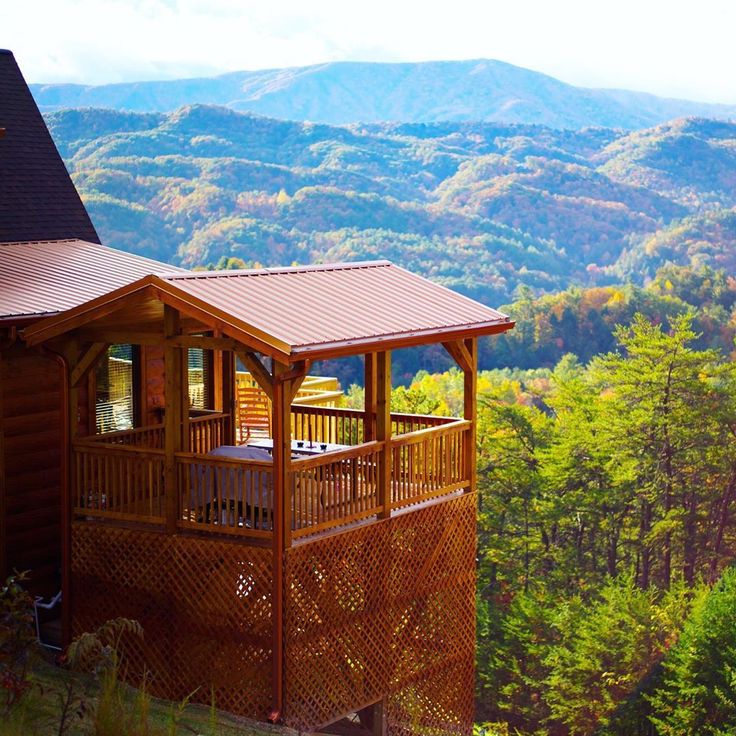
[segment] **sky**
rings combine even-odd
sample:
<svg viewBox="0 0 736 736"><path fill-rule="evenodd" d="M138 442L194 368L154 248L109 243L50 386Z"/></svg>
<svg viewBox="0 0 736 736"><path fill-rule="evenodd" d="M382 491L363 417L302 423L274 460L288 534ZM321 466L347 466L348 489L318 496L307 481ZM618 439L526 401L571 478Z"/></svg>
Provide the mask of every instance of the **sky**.
<svg viewBox="0 0 736 736"><path fill-rule="evenodd" d="M73 82L87 84L205 76L232 71L297 66L344 60L390 62L494 58L545 73L574 85L639 90L664 96L736 104L736 2L732 0L524 0L371 0L365 3L352 0L0 0L0 48L12 49L28 82Z"/></svg>

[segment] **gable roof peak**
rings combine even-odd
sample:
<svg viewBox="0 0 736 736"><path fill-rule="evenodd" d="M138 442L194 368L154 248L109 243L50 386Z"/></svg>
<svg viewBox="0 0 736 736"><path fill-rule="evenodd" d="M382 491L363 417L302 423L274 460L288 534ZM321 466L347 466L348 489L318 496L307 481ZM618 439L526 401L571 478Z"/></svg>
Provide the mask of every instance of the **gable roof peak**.
<svg viewBox="0 0 736 736"><path fill-rule="evenodd" d="M3 48L0 52L0 129L4 129L4 135L0 135L0 242L57 240L71 238L77 238L92 242L101 242L53 141L48 129L11 51Z"/></svg>

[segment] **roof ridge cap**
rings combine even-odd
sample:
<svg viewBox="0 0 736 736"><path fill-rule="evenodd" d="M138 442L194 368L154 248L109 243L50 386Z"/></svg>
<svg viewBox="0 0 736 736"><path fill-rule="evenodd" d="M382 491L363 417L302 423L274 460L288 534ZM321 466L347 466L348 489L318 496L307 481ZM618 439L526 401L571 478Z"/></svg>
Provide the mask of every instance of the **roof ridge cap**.
<svg viewBox="0 0 736 736"><path fill-rule="evenodd" d="M59 239L22 240L16 241L4 241L0 242L0 246L7 246L49 244L80 242L91 242L78 238L61 238ZM98 246L102 244L94 244Z"/></svg>
<svg viewBox="0 0 736 736"><path fill-rule="evenodd" d="M298 266L273 267L256 269L238 269L207 271L188 271L184 273L170 272L158 272L157 275L168 280L179 279L230 278L241 276L264 276L282 274L326 271L349 270L354 270L362 268L369 268L393 266L389 260L374 260L376 261L346 262L323 264L309 264Z"/></svg>

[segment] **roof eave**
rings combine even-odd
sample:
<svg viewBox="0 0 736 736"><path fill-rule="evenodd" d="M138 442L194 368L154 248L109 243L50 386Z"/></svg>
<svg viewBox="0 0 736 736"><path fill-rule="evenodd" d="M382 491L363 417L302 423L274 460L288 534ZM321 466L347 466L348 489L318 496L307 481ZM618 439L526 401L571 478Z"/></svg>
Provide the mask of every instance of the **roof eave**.
<svg viewBox="0 0 736 736"><path fill-rule="evenodd" d="M395 349L425 345L502 333L513 328L516 323L505 317L505 320L469 325L463 325L397 334L300 346L295 347L291 353L291 360L321 360Z"/></svg>
<svg viewBox="0 0 736 736"><path fill-rule="evenodd" d="M78 306L40 320L23 330L23 340L31 347L68 332L85 323L84 316L93 313L98 318L114 311L119 308L119 303L122 298L128 297L153 285L155 276L149 275Z"/></svg>

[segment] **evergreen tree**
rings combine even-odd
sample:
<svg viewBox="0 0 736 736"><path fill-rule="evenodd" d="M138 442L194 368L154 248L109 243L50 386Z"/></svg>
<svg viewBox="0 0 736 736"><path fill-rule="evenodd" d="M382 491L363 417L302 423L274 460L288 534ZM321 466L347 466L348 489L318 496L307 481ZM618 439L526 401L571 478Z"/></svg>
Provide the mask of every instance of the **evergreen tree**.
<svg viewBox="0 0 736 736"><path fill-rule="evenodd" d="M701 736L725 736L736 732L736 632L733 625L736 620L736 570L732 568L727 570L710 593L700 595L676 645L672 648L664 663L664 672L661 683L649 699L654 711L651 718L660 736L680 736L684 734L697 734Z"/></svg>

